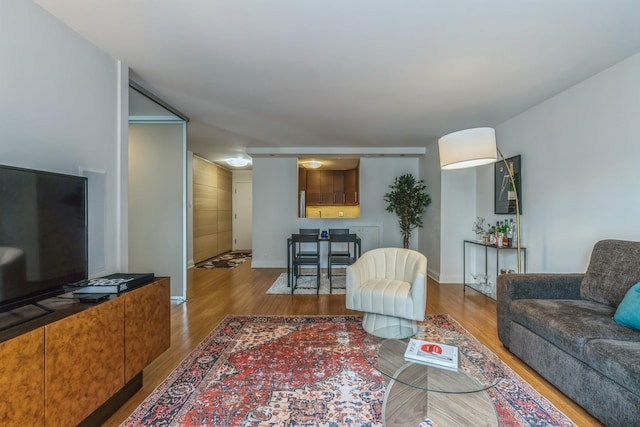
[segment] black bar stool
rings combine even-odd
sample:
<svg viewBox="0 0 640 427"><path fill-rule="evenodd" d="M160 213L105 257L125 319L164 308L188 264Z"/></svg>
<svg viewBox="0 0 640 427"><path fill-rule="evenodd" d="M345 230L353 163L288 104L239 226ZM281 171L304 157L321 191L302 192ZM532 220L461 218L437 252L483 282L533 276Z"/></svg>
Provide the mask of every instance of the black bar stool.
<svg viewBox="0 0 640 427"><path fill-rule="evenodd" d="M302 271L302 266L315 266L316 270L316 285L315 289L319 294L320 282L320 243L318 234L294 234L291 236L292 252L292 263L294 279L293 281L291 293L293 294L298 285L298 277L303 276ZM311 255L312 250L301 251L302 245L313 247L315 243L315 255Z"/></svg>
<svg viewBox="0 0 640 427"><path fill-rule="evenodd" d="M360 240L356 234L337 234L330 235L329 240L328 265L328 273L330 285L330 294L333 289L332 279L334 266L341 266L345 268L356 261L360 254ZM344 250L345 245L347 250Z"/></svg>

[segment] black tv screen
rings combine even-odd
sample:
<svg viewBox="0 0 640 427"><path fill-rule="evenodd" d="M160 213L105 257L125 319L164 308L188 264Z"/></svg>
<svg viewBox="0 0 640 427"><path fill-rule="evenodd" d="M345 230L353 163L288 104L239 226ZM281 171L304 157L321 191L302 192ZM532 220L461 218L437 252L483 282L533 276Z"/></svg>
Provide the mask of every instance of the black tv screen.
<svg viewBox="0 0 640 427"><path fill-rule="evenodd" d="M63 285L87 279L88 273L87 232L87 179L83 177L4 166L0 166L0 311L5 311L63 293Z"/></svg>

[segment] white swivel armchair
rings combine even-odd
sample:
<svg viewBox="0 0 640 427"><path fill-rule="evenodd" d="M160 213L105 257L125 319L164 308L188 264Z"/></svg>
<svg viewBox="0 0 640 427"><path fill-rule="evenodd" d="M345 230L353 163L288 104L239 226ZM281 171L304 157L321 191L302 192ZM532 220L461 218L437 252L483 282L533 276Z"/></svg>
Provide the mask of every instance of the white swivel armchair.
<svg viewBox="0 0 640 427"><path fill-rule="evenodd" d="M354 263L346 268L346 308L364 312L363 327L370 334L385 338L408 338L417 332L417 321L425 320L426 298L426 277L427 259L423 254L409 249L397 248L378 248L366 252Z"/></svg>

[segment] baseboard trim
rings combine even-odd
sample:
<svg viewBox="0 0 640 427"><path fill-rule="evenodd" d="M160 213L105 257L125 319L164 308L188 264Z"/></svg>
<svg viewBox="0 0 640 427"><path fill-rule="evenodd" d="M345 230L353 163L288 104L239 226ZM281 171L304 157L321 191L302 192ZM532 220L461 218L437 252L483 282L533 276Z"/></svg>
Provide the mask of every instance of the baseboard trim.
<svg viewBox="0 0 640 427"><path fill-rule="evenodd" d="M286 263L282 264L282 262L276 261L254 261L252 258L251 267L254 268L286 268Z"/></svg>

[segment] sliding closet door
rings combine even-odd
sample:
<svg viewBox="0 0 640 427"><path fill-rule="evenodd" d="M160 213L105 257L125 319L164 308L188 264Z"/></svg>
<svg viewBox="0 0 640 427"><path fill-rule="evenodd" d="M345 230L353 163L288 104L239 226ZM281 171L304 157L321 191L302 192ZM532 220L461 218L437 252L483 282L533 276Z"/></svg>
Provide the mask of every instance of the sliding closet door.
<svg viewBox="0 0 640 427"><path fill-rule="evenodd" d="M232 250L232 176L231 172L197 156L193 156L193 163L193 257L196 264Z"/></svg>
<svg viewBox="0 0 640 427"><path fill-rule="evenodd" d="M184 124L149 124L129 124L129 272L153 272L157 276L169 276L171 280L171 297L185 298L186 257L185 178L185 169Z"/></svg>

